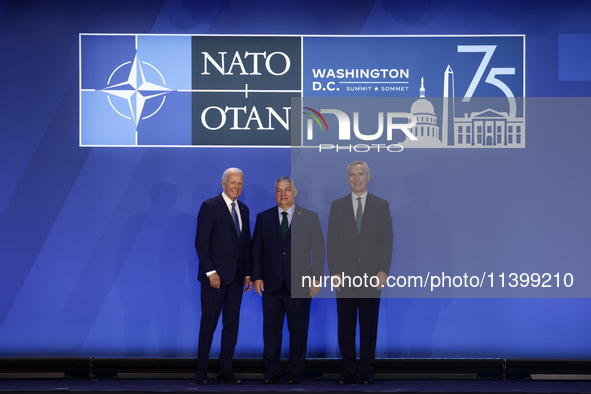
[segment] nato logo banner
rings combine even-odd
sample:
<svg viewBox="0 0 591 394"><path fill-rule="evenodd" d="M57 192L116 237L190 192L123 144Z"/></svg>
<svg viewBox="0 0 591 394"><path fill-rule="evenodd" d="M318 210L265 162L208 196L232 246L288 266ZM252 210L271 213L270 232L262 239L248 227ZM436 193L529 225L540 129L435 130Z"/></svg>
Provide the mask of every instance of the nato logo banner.
<svg viewBox="0 0 591 394"><path fill-rule="evenodd" d="M525 36L249 36L101 35L81 34L80 39L80 146L274 146L278 147L301 146L370 145L412 148L525 148ZM302 100L292 114L292 98Z"/></svg>
<svg viewBox="0 0 591 394"><path fill-rule="evenodd" d="M290 146L289 119L291 96L301 96L301 37L233 36L106 35L81 34L80 42L80 146Z"/></svg>

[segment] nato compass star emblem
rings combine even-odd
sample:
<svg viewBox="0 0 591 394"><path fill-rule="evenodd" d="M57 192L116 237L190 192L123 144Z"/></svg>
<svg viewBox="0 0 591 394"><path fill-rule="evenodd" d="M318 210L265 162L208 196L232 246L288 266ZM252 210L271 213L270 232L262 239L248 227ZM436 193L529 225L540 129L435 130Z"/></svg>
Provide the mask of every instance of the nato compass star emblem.
<svg viewBox="0 0 591 394"><path fill-rule="evenodd" d="M165 95L173 90L167 88L164 78L158 69L151 64L140 60L137 53L133 61L126 62L117 67L111 74L106 85L108 86L100 91L108 94L108 99L110 104L114 111L124 118L133 120L137 129L140 119L146 119L156 114L162 107L166 99ZM159 75L161 80L160 84L153 82L147 81L144 71L144 67L150 67ZM149 114L144 114L145 105L147 100L157 99L161 100L159 105L154 111ZM113 79L121 80L121 78L115 78L126 69L121 69L131 63L131 69L127 78L124 82L111 84ZM130 112L131 116L124 115ZM121 107L128 107L128 110Z"/></svg>

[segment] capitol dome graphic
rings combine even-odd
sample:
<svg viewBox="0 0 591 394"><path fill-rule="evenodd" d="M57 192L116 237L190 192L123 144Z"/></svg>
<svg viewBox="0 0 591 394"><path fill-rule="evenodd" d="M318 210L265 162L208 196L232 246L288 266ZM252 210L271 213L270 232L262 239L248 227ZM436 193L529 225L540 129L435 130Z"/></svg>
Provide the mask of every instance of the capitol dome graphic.
<svg viewBox="0 0 591 394"><path fill-rule="evenodd" d="M413 147L427 148L432 147L437 148L444 147L444 145L441 141L440 133L440 129L437 123L437 117L433 106L431 102L425 98L424 78L421 78L420 98L412 104L410 113L416 117L417 121L416 125L410 130L417 139L416 141L410 140L408 136L406 138L401 144L406 148Z"/></svg>

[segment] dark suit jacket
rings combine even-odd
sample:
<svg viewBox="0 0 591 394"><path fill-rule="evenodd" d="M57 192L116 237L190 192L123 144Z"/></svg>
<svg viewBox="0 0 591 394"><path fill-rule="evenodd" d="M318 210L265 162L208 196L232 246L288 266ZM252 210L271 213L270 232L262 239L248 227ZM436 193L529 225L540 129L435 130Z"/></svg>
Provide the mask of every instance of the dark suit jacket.
<svg viewBox="0 0 591 394"><path fill-rule="evenodd" d="M349 194L344 197L334 201L331 205L327 237L327 256L329 268L331 275L344 273L351 276L367 273L368 277L375 275L380 271L388 273L391 265L393 240L392 222L388 201L368 193L360 232L358 235L351 195Z"/></svg>
<svg viewBox="0 0 591 394"><path fill-rule="evenodd" d="M205 273L216 269L222 284L227 285L233 280L238 269L241 279L250 275L251 237L249 222L249 209L241 202L237 200L242 222L242 230L239 238L236 232L232 216L221 194L203 202L198 215L195 244L199 260L198 280L208 280Z"/></svg>
<svg viewBox="0 0 591 394"><path fill-rule="evenodd" d="M274 293L279 291L284 280L288 289L293 295L302 296L309 295L309 286L302 287L302 275L309 276L322 276L324 271L324 259L325 253L324 238L317 213L295 205L290 227L284 242L280 226L278 206L276 206L258 214L253 237L253 259L252 280L263 279L266 292ZM292 273L296 274L292 278Z"/></svg>

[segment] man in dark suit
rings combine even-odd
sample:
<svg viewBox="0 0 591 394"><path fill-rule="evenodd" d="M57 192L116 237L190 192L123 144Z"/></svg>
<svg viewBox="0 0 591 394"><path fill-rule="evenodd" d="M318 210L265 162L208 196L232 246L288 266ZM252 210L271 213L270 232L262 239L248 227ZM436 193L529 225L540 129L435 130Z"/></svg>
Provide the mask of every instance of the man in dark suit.
<svg viewBox="0 0 591 394"><path fill-rule="evenodd" d="M393 241L392 222L388 202L367 192L367 184L371 177L369 168L365 162L354 161L347 168L348 179L353 193L334 201L331 205L327 237L327 258L333 284L341 286L337 290L338 340L343 362L342 369L343 373L337 384L354 384L358 374L362 384L373 384L372 375L375 359L378 319L381 289L386 282L391 262ZM359 364L357 366L355 340L358 312L359 314L360 346ZM364 280L355 282L356 277Z"/></svg>
<svg viewBox="0 0 591 394"><path fill-rule="evenodd" d="M287 384L298 384L304 367L307 344L311 298L317 294L320 289L320 278L323 274L325 249L324 239L317 214L293 203L297 192L293 180L287 176L277 179L275 187L277 206L258 214L253 237L253 276L255 291L263 297L263 332L264 344L263 361L268 374L263 383L270 384L279 382L281 369L279 360L281 350L284 316L287 316L290 339L290 354L287 369ZM303 276L319 278L317 282L311 279L304 283Z"/></svg>
<svg viewBox="0 0 591 394"><path fill-rule="evenodd" d="M207 373L211 344L220 314L223 310L223 328L221 342L220 364L217 379L223 383L243 383L234 377L232 366L234 352L237 341L240 310L244 283L244 292L249 291L252 286L250 279L251 236L249 224L249 209L237 199L242 192L244 176L239 168L229 168L224 173L222 179L223 192L219 196L206 200L201 206L198 216L195 244L199 260L199 271L198 278L201 282L201 300L202 312L199 335L197 373L196 382L205 384L209 383Z"/></svg>

